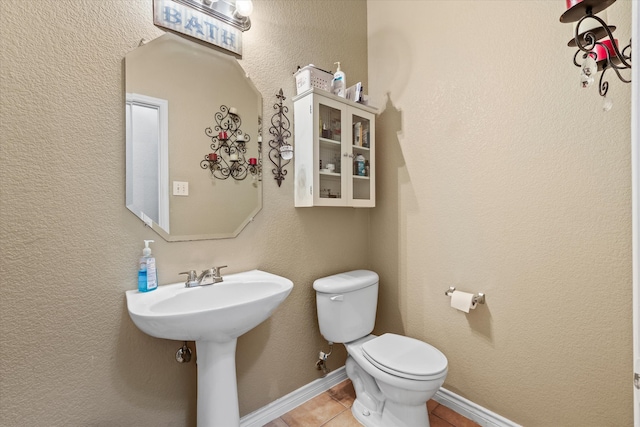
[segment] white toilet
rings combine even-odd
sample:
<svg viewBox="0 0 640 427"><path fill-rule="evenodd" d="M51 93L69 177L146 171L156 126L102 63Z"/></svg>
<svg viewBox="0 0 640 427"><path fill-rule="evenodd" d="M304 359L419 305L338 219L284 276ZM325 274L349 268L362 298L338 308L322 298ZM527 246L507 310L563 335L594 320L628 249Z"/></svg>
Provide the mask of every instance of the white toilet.
<svg viewBox="0 0 640 427"><path fill-rule="evenodd" d="M424 342L404 336L389 333L379 336L371 335L375 322L379 277L374 271L356 270L319 279L314 282L320 331L326 340L344 344L349 355L346 362L346 371L354 386L356 393L356 398L351 411L358 421L368 427L429 427L429 422L426 403L438 390L444 382L447 372L447 359L438 349Z"/></svg>

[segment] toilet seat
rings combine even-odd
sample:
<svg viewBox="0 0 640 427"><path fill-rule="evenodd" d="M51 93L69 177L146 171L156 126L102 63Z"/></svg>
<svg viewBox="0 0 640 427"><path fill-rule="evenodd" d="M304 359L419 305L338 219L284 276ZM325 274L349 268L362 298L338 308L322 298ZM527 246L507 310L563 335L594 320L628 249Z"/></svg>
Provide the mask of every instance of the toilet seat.
<svg viewBox="0 0 640 427"><path fill-rule="evenodd" d="M422 341L399 335L387 333L362 344L362 355L374 366L387 373L398 377L422 381L428 381L446 375L447 367L447 359L438 349Z"/></svg>

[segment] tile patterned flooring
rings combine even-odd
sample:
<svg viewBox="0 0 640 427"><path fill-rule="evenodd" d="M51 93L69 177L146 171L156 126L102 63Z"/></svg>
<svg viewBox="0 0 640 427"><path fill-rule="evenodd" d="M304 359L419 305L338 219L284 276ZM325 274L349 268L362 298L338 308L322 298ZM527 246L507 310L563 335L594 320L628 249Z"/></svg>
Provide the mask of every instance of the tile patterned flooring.
<svg viewBox="0 0 640 427"><path fill-rule="evenodd" d="M354 418L351 412L351 407L355 397L355 392L351 381L347 379L334 387L297 407L273 421L263 427L362 427L360 423ZM481 427L477 424L431 399L427 404L431 427Z"/></svg>

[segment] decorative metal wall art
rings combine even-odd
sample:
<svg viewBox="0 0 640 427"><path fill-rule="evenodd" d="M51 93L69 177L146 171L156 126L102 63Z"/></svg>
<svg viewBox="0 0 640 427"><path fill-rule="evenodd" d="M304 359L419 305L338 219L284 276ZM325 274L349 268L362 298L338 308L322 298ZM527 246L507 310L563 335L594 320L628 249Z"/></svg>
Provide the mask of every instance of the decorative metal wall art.
<svg viewBox="0 0 640 427"><path fill-rule="evenodd" d="M584 89L590 87L594 81L594 77L598 72L602 72L599 81L599 93L604 99L603 110L608 111L612 105L611 100L606 98L609 87L609 82L603 79L608 69L613 69L619 79L625 83L631 83L631 78L625 78L620 72L624 70L631 70L631 40L627 46L620 50L617 39L612 34L616 27L607 23L606 9L616 0L565 0L567 9L560 18L560 23L574 23L574 38L568 42L568 46L578 48L573 59L574 65L581 68L581 84Z"/></svg>
<svg viewBox="0 0 640 427"><path fill-rule="evenodd" d="M262 169L263 162L262 145L263 141L262 137L263 133L263 126L262 115L259 115L258 118L258 150L257 167L257 171L254 172L250 171L254 177L257 177L258 181L262 181L262 177L263 167Z"/></svg>
<svg viewBox="0 0 640 427"><path fill-rule="evenodd" d="M250 141L250 136L241 130L241 119L235 108L222 105L215 115L216 124L214 128L206 127L205 134L213 141L210 145L212 152L206 155L200 163L201 169L208 169L215 178L224 180L230 177L236 180L244 180L249 173L254 176L261 177L261 158L246 158L247 145ZM261 145L260 138L258 138L258 153L261 153Z"/></svg>
<svg viewBox="0 0 640 427"><path fill-rule="evenodd" d="M271 125L269 132L272 137L269 142L269 158L275 167L272 171L279 187L285 178L287 172L284 168L289 164L293 156L293 146L285 140L291 137L290 122L286 115L289 107L283 106L283 102L286 98L283 94L282 88L276 96L279 100L273 107L276 111L271 119Z"/></svg>

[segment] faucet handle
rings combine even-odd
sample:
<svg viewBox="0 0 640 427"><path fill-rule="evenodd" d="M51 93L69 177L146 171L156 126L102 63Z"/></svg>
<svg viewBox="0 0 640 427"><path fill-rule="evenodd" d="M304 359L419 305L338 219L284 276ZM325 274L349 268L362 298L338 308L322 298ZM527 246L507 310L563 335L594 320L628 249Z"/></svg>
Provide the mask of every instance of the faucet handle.
<svg viewBox="0 0 640 427"><path fill-rule="evenodd" d="M220 270L223 268L229 267L226 265L223 266L219 266L213 267L214 272L219 275L220 274Z"/></svg>
<svg viewBox="0 0 640 427"><path fill-rule="evenodd" d="M197 282L197 275L195 270L190 270L187 272L182 272L178 274L184 274L188 275L187 279L185 283L185 286L189 287L193 282Z"/></svg>
<svg viewBox="0 0 640 427"><path fill-rule="evenodd" d="M214 276L214 280L217 282L221 282L222 281L221 270L222 268L226 268L228 266L226 265L222 266L217 266L212 268Z"/></svg>

